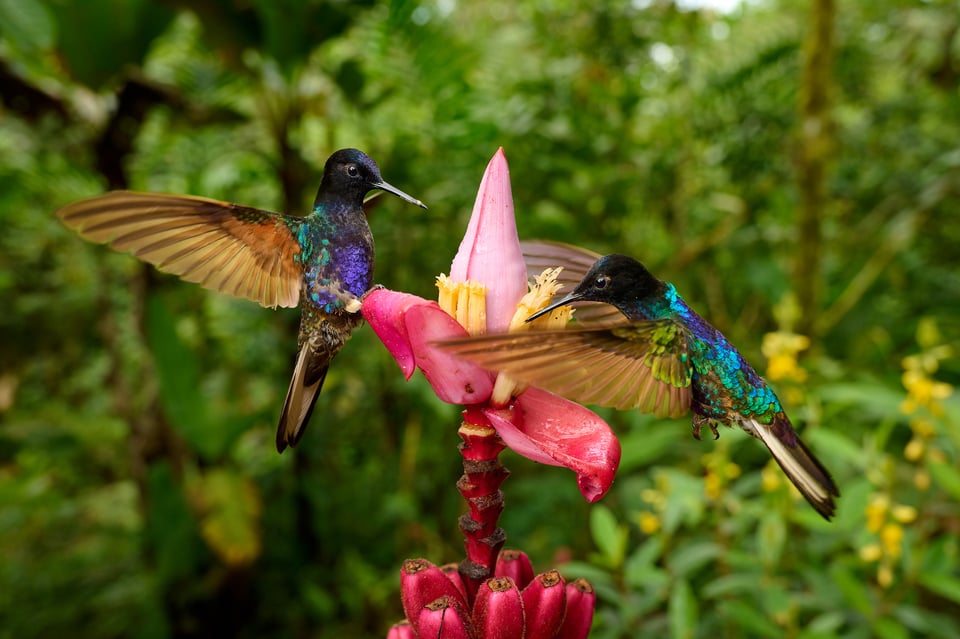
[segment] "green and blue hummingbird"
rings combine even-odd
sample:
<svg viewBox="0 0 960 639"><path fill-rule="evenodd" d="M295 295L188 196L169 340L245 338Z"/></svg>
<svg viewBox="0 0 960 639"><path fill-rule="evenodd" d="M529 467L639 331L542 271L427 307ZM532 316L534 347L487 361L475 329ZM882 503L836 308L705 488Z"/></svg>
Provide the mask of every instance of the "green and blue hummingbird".
<svg viewBox="0 0 960 639"><path fill-rule="evenodd" d="M698 440L704 425L718 438L718 425L738 426L763 442L789 479L819 514L829 520L835 511L834 499L840 494L828 471L800 440L775 393L721 332L690 308L672 284L655 278L638 260L614 253L597 259L571 293L529 317L527 322L573 302L589 302L610 305L619 311L618 319L581 322L579 328L494 335L443 342L445 348L486 368L503 371L518 380L533 384L580 402L625 410L634 408L662 417L678 417L693 411L693 434ZM557 245L557 253L565 253L565 245ZM594 317L604 316L592 308Z"/></svg>
<svg viewBox="0 0 960 639"><path fill-rule="evenodd" d="M330 364L352 332L361 322L360 299L373 286L374 240L364 212L364 196L377 188L426 209L425 204L383 181L377 163L357 149L341 149L328 158L311 214L304 217L284 215L241 205L193 196L118 191L72 203L56 212L59 219L86 238L132 254L164 271L208 288L259 302L263 307L293 307L300 303L302 311L296 364L277 429L276 444L278 452L297 444L310 418Z"/></svg>

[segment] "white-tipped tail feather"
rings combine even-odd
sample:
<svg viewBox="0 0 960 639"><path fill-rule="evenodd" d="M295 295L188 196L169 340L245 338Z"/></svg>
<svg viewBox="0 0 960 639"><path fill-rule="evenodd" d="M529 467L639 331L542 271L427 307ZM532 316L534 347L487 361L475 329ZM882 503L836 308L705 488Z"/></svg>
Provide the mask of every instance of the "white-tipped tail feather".
<svg viewBox="0 0 960 639"><path fill-rule="evenodd" d="M751 418L742 422L743 428L763 442L786 475L818 513L828 520L836 512L833 497L839 497L839 492L829 473L799 439L787 423L786 429L797 442L793 446L777 436L777 428L761 424Z"/></svg>
<svg viewBox="0 0 960 639"><path fill-rule="evenodd" d="M309 340L301 347L279 421L276 437L277 450L282 453L287 446L295 446L302 435L309 420L323 384L329 366L331 355L318 337Z"/></svg>

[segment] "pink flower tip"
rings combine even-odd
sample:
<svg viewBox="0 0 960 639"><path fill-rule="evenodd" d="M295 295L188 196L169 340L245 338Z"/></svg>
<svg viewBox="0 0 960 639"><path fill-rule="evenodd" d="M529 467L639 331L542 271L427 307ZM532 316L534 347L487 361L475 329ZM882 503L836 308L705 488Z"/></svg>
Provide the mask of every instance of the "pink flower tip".
<svg viewBox="0 0 960 639"><path fill-rule="evenodd" d="M450 269L450 280L457 282L473 281L483 284L488 292L486 304L487 333L505 332L513 316L518 302L527 290L526 268L517 232L508 164L502 146L489 162L482 179L468 227Z"/></svg>

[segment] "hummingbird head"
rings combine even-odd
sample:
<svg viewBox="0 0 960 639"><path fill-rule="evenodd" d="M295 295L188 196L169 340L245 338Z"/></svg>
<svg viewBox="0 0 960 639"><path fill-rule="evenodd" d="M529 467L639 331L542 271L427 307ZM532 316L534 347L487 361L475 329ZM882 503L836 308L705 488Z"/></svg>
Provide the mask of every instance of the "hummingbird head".
<svg viewBox="0 0 960 639"><path fill-rule="evenodd" d="M336 151L327 160L317 199L343 198L359 206L367 192L376 189L383 190L420 207L427 208L422 202L385 182L375 161L358 149L349 148Z"/></svg>
<svg viewBox="0 0 960 639"><path fill-rule="evenodd" d="M638 261L627 256L616 254L610 254L602 257L595 262L581 281L571 293L529 317L526 321L530 321L558 307L580 301L599 302L613 305L626 314L637 301L657 293L662 287L662 282L656 278Z"/></svg>

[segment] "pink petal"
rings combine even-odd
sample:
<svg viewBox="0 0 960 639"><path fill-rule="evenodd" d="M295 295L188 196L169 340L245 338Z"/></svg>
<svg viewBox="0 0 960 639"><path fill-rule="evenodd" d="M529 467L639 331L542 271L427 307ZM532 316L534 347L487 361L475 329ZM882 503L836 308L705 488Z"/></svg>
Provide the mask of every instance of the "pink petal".
<svg viewBox="0 0 960 639"><path fill-rule="evenodd" d="M469 613L460 602L448 597L442 597L425 605L419 617L417 622L412 622L419 638L440 639L476 639Z"/></svg>
<svg viewBox="0 0 960 639"><path fill-rule="evenodd" d="M557 637L565 615L566 603L566 594L565 583L558 571L552 570L536 576L526 588L521 592L527 623L527 634L525 639L552 639Z"/></svg>
<svg viewBox="0 0 960 639"><path fill-rule="evenodd" d="M472 617L478 637L485 639L524 639L525 629L524 608L520 593L511 577L498 577L489 579L480 586L475 600Z"/></svg>
<svg viewBox="0 0 960 639"><path fill-rule="evenodd" d="M459 571L459 564L453 563L449 563L439 567L441 570L463 597L464 601L468 600L467 590L463 580L463 578Z"/></svg>
<svg viewBox="0 0 960 639"><path fill-rule="evenodd" d="M407 620L416 627L420 616L429 603L441 598L445 598L457 602L461 607L466 607L466 600L456 587L440 569L425 559L410 559L403 562L400 574L402 604Z"/></svg>
<svg viewBox="0 0 960 639"><path fill-rule="evenodd" d="M583 579L578 579L566 585L566 596L567 602L565 619L557 636L567 639L586 639L589 633L594 613L596 595L591 585Z"/></svg>
<svg viewBox="0 0 960 639"><path fill-rule="evenodd" d="M517 399L512 407L503 409L485 408L484 413L509 448L534 461L568 468L577 473L580 491L589 502L594 502L603 497L612 485L620 459L620 445L610 427L598 416L584 407L538 388L530 388Z"/></svg>
<svg viewBox="0 0 960 639"><path fill-rule="evenodd" d="M413 295L384 289L374 289L365 295L362 302L361 313L398 364L407 380L411 378L415 370L415 357L408 338L406 326L402 319L406 310L415 304L427 302L423 299Z"/></svg>
<svg viewBox="0 0 960 639"><path fill-rule="evenodd" d="M387 635L387 639L417 639L415 630L406 620L393 625L389 630Z"/></svg>
<svg viewBox="0 0 960 639"><path fill-rule="evenodd" d="M468 228L451 266L450 279L456 282L470 280L484 284L487 289L487 329L489 333L505 332L520 299L527 291L526 269L516 227L508 164L501 147L489 163L482 179Z"/></svg>
<svg viewBox="0 0 960 639"><path fill-rule="evenodd" d="M519 588L524 588L530 583L534 576L532 564L525 552L519 550L509 549L501 551L498 557L495 568L494 576L499 577L504 577L508 576L512 578Z"/></svg>
<svg viewBox="0 0 960 639"><path fill-rule="evenodd" d="M440 399L451 404L466 405L486 402L492 392L493 376L483 369L433 346L432 342L467 336L466 330L435 303L413 295L378 288L367 294L360 310L375 332L399 364L408 381L416 367L420 368Z"/></svg>

